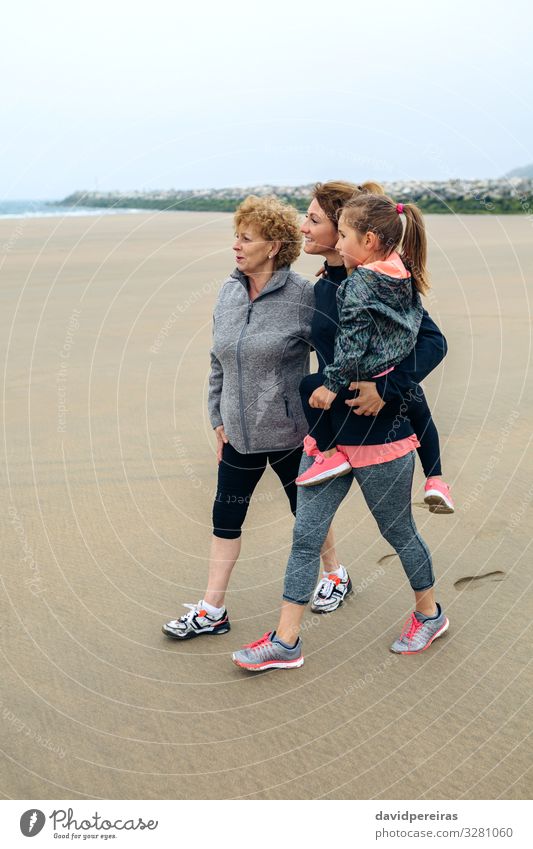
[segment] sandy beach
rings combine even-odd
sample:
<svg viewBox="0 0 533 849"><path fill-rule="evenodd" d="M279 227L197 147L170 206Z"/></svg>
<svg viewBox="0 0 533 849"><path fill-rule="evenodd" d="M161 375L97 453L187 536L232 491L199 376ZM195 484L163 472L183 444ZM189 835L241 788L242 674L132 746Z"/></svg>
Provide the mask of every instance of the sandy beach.
<svg viewBox="0 0 533 849"><path fill-rule="evenodd" d="M0 220L1 312L5 460L2 464L2 543L0 743L3 754L0 791L6 799L357 798L404 799L522 799L531 798L531 652L533 508L531 322L533 223L523 216L427 216L433 288L426 307L447 336L450 354L424 384L441 435L445 477L452 483L458 511L452 516L432 516L423 505L423 475L418 463L413 494L417 524L433 553L439 598L450 619L450 631L421 657L397 657L387 650L410 611L411 592L398 559L380 537L355 485L335 522L340 556L354 580L354 596L331 616L305 616L303 668L249 677L230 663L231 651L275 626L293 521L277 479L269 470L260 485L246 522L242 553L227 600L233 630L226 636L174 645L161 634L161 623L185 612L182 602L197 602L204 588L216 473L215 441L205 412L212 310L219 286L233 267L231 215L202 213L145 213L98 217ZM294 268L311 278L318 269L317 259L302 257Z"/></svg>

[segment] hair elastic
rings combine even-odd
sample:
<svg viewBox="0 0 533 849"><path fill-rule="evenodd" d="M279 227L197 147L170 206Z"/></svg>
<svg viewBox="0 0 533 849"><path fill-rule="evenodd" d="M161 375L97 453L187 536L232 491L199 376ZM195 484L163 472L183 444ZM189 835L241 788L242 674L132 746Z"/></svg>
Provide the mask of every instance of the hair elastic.
<svg viewBox="0 0 533 849"><path fill-rule="evenodd" d="M396 210L398 214L402 214L404 210L404 206L402 203L398 203L396 206Z"/></svg>

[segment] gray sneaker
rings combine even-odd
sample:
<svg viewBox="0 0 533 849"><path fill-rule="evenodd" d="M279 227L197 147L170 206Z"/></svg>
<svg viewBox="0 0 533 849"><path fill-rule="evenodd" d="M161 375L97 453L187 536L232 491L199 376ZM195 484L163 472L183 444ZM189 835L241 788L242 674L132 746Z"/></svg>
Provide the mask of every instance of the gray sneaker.
<svg viewBox="0 0 533 849"><path fill-rule="evenodd" d="M260 639L245 646L240 650L233 653L232 657L233 663L242 668L251 671L262 671L274 668L291 668L303 666L304 660L300 638L293 648L287 648L275 639L275 630L264 634Z"/></svg>
<svg viewBox="0 0 533 849"><path fill-rule="evenodd" d="M405 654L412 654L420 652L427 649L435 639L442 635L449 628L449 620L443 613L439 604L437 604L438 616L433 619L426 619L419 612L414 611L406 623L399 638L391 645L390 650L395 653Z"/></svg>

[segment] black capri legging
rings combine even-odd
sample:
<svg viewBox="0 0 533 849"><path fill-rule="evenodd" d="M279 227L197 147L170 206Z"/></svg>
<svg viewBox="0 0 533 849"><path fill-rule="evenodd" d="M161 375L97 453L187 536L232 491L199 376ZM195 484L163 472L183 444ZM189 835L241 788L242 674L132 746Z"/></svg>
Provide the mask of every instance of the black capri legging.
<svg viewBox="0 0 533 849"><path fill-rule="evenodd" d="M252 495L264 472L268 462L279 477L289 501L291 512L296 515L297 488L294 482L299 472L299 467L302 455L302 446L295 449L248 454L241 454L236 450L227 442L223 447L222 459L218 468L218 485L213 507L213 535L230 540L241 536L241 531Z"/></svg>

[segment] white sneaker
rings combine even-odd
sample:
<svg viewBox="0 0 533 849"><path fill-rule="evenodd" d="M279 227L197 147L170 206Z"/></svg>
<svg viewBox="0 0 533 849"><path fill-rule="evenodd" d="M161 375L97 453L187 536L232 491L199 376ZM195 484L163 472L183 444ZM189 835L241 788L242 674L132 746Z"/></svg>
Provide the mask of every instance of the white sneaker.
<svg viewBox="0 0 533 849"><path fill-rule="evenodd" d="M165 635L172 638L181 640L193 638L202 635L215 635L227 633L231 628L227 611L224 607L220 618L213 618L202 606L204 600L200 600L197 604L184 604L183 607L190 608L190 612L177 619L168 622L162 626L162 630Z"/></svg>
<svg viewBox="0 0 533 849"><path fill-rule="evenodd" d="M345 599L352 591L352 582L346 570L345 571L345 577L341 578L334 573L324 575L317 585L315 589L311 603L311 611L315 613L326 613L334 611L343 603Z"/></svg>

